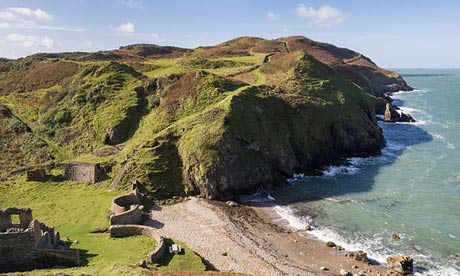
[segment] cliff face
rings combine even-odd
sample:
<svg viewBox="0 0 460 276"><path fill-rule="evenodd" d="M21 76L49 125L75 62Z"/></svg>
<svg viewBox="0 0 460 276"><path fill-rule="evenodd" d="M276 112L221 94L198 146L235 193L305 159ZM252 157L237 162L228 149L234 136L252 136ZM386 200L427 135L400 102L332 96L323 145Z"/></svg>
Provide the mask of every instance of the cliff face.
<svg viewBox="0 0 460 276"><path fill-rule="evenodd" d="M153 197L165 197L190 193L218 199L225 199L254 189L262 185L278 184L294 173L310 171L321 168L344 157L378 155L384 142L381 130L376 124L375 105L378 101L370 94L379 95L389 91L409 88L397 74L378 67L367 58L353 51L299 37L282 38L274 40L244 37L210 47L204 47L193 50L142 44L123 47L118 50L93 53L40 54L20 60L2 62L0 73L0 101L10 108L5 114L15 114L28 128L28 135L39 138L56 161L80 160L113 164L115 172L123 163L126 171L120 182L127 186L134 178L145 184ZM43 158L34 160L32 164L44 162ZM2 171L12 170L2 163ZM34 82L23 84L26 79L34 79Z"/></svg>
<svg viewBox="0 0 460 276"><path fill-rule="evenodd" d="M172 118L180 118L153 140L146 143L134 161L138 166L127 174L145 183L158 183L157 192L168 194L172 183L185 183L187 192L217 199L225 199L263 185L278 184L294 173L318 169L345 156L366 156L378 154L384 142L380 128L376 125L373 99L344 77L305 53L294 53L287 55L272 56L271 60L257 69L261 78L282 80L277 87L261 85L248 85L231 82L203 73L182 75L159 94L172 95L178 86L182 88L184 80L201 88L190 104L195 112L188 116L180 116L176 112ZM222 85L235 88L230 93L218 90ZM201 102L206 99L208 104L204 107Z"/></svg>

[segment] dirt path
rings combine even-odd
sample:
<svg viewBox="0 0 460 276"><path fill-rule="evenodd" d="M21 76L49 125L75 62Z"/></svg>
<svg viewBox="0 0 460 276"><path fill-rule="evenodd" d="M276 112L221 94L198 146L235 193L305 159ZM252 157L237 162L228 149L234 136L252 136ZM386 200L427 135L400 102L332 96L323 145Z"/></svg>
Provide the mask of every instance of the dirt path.
<svg viewBox="0 0 460 276"><path fill-rule="evenodd" d="M290 53L289 46L287 41L283 41L283 46L286 52L286 53Z"/></svg>

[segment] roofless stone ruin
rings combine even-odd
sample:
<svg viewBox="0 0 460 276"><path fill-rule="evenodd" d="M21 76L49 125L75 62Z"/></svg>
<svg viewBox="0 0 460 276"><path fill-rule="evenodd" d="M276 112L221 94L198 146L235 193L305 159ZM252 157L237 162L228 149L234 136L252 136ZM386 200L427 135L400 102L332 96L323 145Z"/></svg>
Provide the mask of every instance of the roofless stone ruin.
<svg viewBox="0 0 460 276"><path fill-rule="evenodd" d="M61 240L59 232L55 232L54 227L47 226L43 223L33 219L32 213L32 209L26 208L9 208L0 211L0 273L31 270L41 268L45 268L57 266L63 266L68 267L80 265L79 249L69 249L67 245Z"/></svg>

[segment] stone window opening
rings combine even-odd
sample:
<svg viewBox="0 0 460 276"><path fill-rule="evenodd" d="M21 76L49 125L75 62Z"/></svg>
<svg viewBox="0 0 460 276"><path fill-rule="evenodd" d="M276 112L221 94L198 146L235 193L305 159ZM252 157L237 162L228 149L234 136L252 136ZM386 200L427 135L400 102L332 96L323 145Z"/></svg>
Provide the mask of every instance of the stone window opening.
<svg viewBox="0 0 460 276"><path fill-rule="evenodd" d="M11 222L14 225L20 225L21 223L19 214L13 214L10 216Z"/></svg>

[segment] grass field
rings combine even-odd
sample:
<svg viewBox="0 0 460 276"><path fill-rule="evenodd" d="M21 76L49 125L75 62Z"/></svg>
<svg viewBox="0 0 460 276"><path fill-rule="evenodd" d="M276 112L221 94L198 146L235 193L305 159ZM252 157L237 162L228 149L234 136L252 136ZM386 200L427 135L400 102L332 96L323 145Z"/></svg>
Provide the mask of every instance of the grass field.
<svg viewBox="0 0 460 276"><path fill-rule="evenodd" d="M109 229L109 208L113 198L125 192L121 191L107 191L108 181L95 185L89 185L66 181L58 182L54 181L34 182L26 182L22 175L5 182L0 184L0 209L11 207L28 207L33 209L34 218L50 226L54 226L60 233L63 240L74 241L72 248L80 248L83 266L74 268L67 268L47 269L12 275L141 275L141 270L137 265L138 261L146 258L147 254L155 247L155 241L143 236L137 236L118 239L111 239L108 233L91 234L91 231ZM164 258L159 266L152 266L152 269L165 271L178 270L204 271L205 267L200 258L191 250L182 244L185 249L185 254Z"/></svg>

